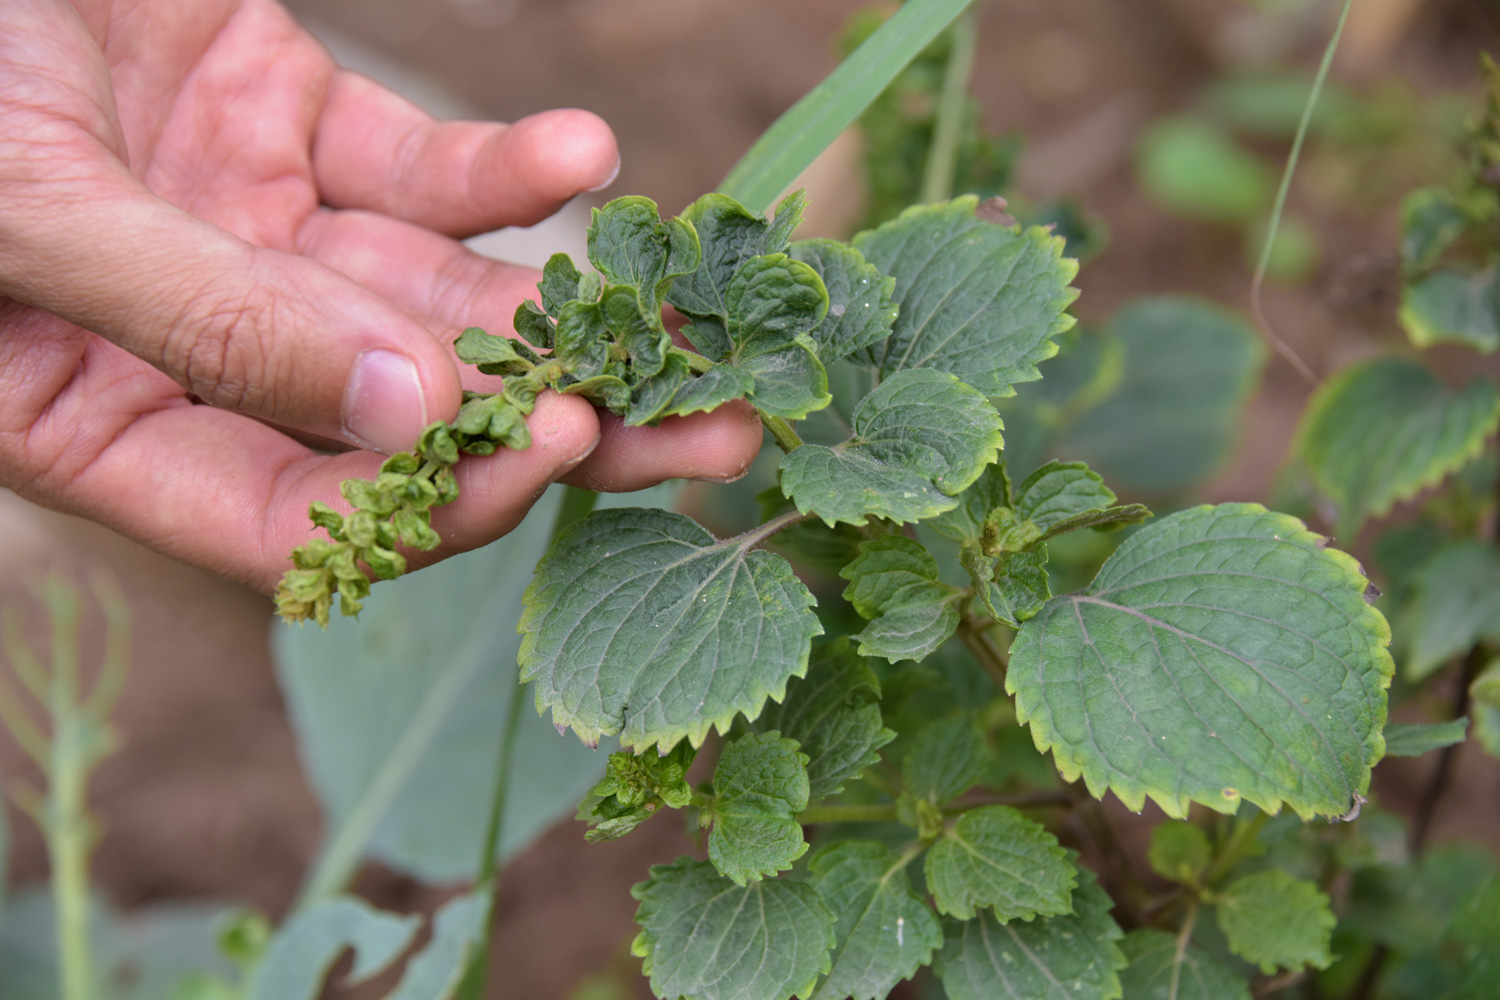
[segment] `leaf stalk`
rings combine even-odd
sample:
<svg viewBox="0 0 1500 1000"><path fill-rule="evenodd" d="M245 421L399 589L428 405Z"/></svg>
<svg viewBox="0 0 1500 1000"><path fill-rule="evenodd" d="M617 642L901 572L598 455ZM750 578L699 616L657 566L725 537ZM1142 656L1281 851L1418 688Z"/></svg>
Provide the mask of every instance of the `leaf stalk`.
<svg viewBox="0 0 1500 1000"><path fill-rule="evenodd" d="M927 204L945 201L952 197L956 183L958 147L965 117L968 111L969 89L977 47L977 36L974 10L970 8L954 22L949 31L951 47L929 150L924 168L920 199Z"/></svg>

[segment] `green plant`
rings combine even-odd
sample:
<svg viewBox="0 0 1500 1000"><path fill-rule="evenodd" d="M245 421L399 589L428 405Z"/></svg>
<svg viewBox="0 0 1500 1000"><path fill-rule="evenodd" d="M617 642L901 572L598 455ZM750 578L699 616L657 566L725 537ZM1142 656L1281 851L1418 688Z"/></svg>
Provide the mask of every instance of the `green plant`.
<svg viewBox="0 0 1500 1000"><path fill-rule="evenodd" d="M1411 831L1369 799L1371 769L1382 757L1442 750L1445 774L1471 710L1484 746L1500 747L1494 544L1480 537L1493 502L1500 393L1484 378L1458 391L1409 361L1384 359L1333 379L1319 391L1298 438L1298 459L1348 544L1363 521L1440 482L1425 522L1388 531L1377 551L1408 685L1453 662L1462 698L1443 722L1387 726L1391 631L1361 566L1295 517L1248 503L1183 506L1179 499L1223 461L1266 352L1243 318L1182 296L1135 301L1098 330L1073 328L1074 264L1057 232L1017 224L966 163L982 141L963 86L974 26L965 21L898 84L934 99L921 115L878 94L967 7L956 0L911 0L763 138L721 187L668 221L645 198L619 198L596 212L589 233L590 274L558 256L514 321L521 341L465 330L459 356L507 380L501 393L469 396L453 425L434 425L374 481L345 483L349 514L315 503L311 519L331 535L299 549L277 601L284 615L333 627L278 634L281 679L330 828L294 913L279 929L245 914L221 924L220 949L232 967L185 980L175 1000L313 997L345 947L359 981L397 962L420 925L343 894L367 855L432 881L473 881L433 921L433 936L390 996L404 1000L481 996L499 858L574 801L592 842L620 838L675 811L703 835L702 854L655 867L637 887L637 954L657 996L746 1000L879 998L918 974L953 998L1250 998L1302 983L1319 996L1476 999L1492 987L1500 879L1488 854L1424 845L1442 774ZM524 420L542 390L577 393L639 425L747 398L779 452L755 522L721 538L687 515L570 492L490 550L370 589L405 568L398 546L435 547L427 512L454 497L454 463L529 441ZM890 147L926 149L881 196L933 196L845 241L793 239L802 196L769 204L824 144L860 114ZM1106 791L1134 812L1158 808L1145 853L1127 849ZM510 659L553 724L580 737L565 747L523 705ZM664 302L689 318L679 343L661 319ZM370 605L359 630L329 619L336 597L345 615ZM519 644L495 609L518 608ZM537 566L524 595L511 566ZM1119 501L1112 485L1171 514Z"/></svg>

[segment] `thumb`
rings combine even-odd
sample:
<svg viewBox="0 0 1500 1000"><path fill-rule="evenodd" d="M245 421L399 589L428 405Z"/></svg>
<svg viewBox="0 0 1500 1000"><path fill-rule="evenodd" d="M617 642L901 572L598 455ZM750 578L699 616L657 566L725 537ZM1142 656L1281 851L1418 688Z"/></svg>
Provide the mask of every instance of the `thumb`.
<svg viewBox="0 0 1500 1000"><path fill-rule="evenodd" d="M181 210L150 193L117 162L97 176L64 184L66 197L31 199L34 209L18 212L0 185L0 292L51 312L107 338L156 367L207 403L387 453L409 447L429 421L453 418L461 396L458 374L445 348L418 321L339 273L307 258L257 247Z"/></svg>

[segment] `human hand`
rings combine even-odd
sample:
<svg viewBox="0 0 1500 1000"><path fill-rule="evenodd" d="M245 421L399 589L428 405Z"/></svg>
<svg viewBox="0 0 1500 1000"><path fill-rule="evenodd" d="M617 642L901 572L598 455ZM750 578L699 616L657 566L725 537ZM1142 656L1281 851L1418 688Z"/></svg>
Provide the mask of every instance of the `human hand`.
<svg viewBox="0 0 1500 1000"><path fill-rule="evenodd" d="M456 239L504 226L533 224L579 192L606 184L619 163L612 134L585 111L547 111L511 125L436 122L367 80L337 69L324 49L269 0L8 0L0 9L0 484L36 502L97 520L162 551L269 591L286 566L286 552L308 538L307 504L336 498L341 479L373 477L383 457L365 449L330 456L301 443L310 436L388 452L409 447L426 423L455 416L462 388L493 388L491 380L456 365L447 345L463 326L508 333L515 305L535 293L536 271L478 258ZM461 463L459 501L433 513L445 545L426 561L484 543L514 527L547 484L558 478L598 489L633 490L676 476L727 479L743 472L761 444L760 426L742 403L649 428L629 428L577 398L545 394L530 419L533 447Z"/></svg>

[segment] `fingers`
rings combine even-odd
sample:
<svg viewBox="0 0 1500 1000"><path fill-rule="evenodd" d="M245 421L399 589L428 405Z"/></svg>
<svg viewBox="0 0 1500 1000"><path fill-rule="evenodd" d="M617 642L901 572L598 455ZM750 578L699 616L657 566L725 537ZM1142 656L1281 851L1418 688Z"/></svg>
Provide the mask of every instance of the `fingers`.
<svg viewBox="0 0 1500 1000"><path fill-rule="evenodd" d="M626 427L620 418L608 413L600 413L601 444L562 480L572 485L603 492L627 492L646 488L670 478L686 478L728 483L744 476L762 446L763 429L752 407L744 401L733 401L709 413L698 413L683 417L669 417L656 427Z"/></svg>
<svg viewBox="0 0 1500 1000"><path fill-rule="evenodd" d="M510 125L472 122L436 122L412 105L364 77L345 72L335 77L313 143L313 168L324 202L335 207L368 209L451 235L466 236L514 225L531 225L546 217L578 193L607 186L619 168L618 152L613 134L600 118L582 110L557 110L534 115Z"/></svg>
<svg viewBox="0 0 1500 1000"><path fill-rule="evenodd" d="M25 164L0 167L0 293L47 310L110 339L160 369L205 402L383 452L407 448L429 421L453 417L459 401L459 376L449 355L419 322L355 282L312 260L253 246L156 198L105 152L83 140L62 151L69 167L29 173Z"/></svg>
<svg viewBox="0 0 1500 1000"><path fill-rule="evenodd" d="M149 412L130 422L85 468L64 479L39 476L25 492L30 498L97 520L156 549L269 592L288 566L289 551L315 537L306 512L313 499L347 510L338 486L346 477L374 478L382 458L364 451L319 456L272 428L235 414L203 407L178 406ZM549 394L540 398L530 423L534 445L523 451L503 450L492 457L468 457L457 467L462 495L454 504L434 511L434 525L443 537L443 545L434 553L409 552L412 568L487 543L515 527L549 483L587 454L599 438L593 409L583 401ZM33 440L30 447L42 449L51 443Z"/></svg>

